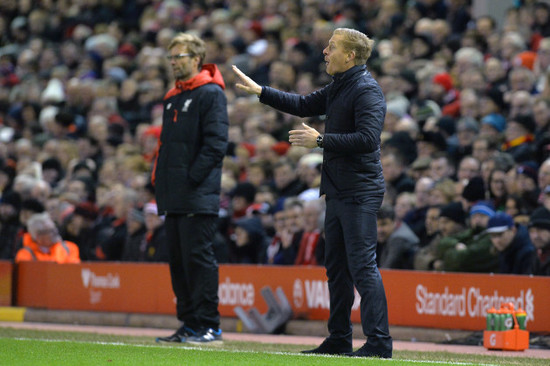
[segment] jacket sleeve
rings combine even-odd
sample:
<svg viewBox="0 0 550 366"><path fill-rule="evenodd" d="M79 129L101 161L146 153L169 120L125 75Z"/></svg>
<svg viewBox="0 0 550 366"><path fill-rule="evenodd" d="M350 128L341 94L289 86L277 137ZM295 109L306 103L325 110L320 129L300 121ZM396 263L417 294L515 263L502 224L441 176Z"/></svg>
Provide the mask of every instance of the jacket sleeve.
<svg viewBox="0 0 550 366"><path fill-rule="evenodd" d="M385 99L380 88L370 85L357 92L353 100L348 102L353 104L355 124L355 132L343 134L337 134L327 133L324 137L324 148L328 151L335 151L347 153L371 153L377 151L380 146L380 138L384 122L386 110L386 106Z"/></svg>
<svg viewBox="0 0 550 366"><path fill-rule="evenodd" d="M326 108L326 93L328 86L327 86L322 89L305 96L281 91L264 85L259 99L261 103L268 105L280 111L301 117L305 117L316 116L325 114Z"/></svg>
<svg viewBox="0 0 550 366"><path fill-rule="evenodd" d="M227 149L228 127L227 103L226 98L221 89L216 90L218 91L208 93L208 98L201 102L201 110L202 142L200 150L189 171L189 176L190 182L196 186L203 182L214 168L222 161Z"/></svg>

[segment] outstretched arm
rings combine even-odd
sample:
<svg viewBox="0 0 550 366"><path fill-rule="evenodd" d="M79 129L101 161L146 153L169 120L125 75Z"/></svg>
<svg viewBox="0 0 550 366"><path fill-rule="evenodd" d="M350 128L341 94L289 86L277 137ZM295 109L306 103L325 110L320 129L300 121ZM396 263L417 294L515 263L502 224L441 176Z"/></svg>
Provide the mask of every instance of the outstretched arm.
<svg viewBox="0 0 550 366"><path fill-rule="evenodd" d="M262 87L241 71L237 66L233 65L232 64L232 68L239 78L240 78L241 82L236 84L236 87L250 94L255 94L259 96L261 94L262 88Z"/></svg>

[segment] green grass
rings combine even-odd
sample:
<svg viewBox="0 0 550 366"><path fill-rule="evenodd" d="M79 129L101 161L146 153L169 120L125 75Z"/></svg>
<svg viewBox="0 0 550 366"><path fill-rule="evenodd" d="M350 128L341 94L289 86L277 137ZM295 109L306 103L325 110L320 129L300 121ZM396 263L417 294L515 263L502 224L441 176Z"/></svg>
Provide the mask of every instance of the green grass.
<svg viewBox="0 0 550 366"><path fill-rule="evenodd" d="M527 365L540 366L548 364L548 360L513 357L486 356L440 352L423 352L395 351L393 360L385 360L303 355L298 352L305 347L298 345L265 344L250 342L224 341L223 345L196 347L183 344L157 344L151 337L120 336L90 333L29 330L7 328L0 328L0 365L221 365L225 366L240 365L392 365L500 365Z"/></svg>

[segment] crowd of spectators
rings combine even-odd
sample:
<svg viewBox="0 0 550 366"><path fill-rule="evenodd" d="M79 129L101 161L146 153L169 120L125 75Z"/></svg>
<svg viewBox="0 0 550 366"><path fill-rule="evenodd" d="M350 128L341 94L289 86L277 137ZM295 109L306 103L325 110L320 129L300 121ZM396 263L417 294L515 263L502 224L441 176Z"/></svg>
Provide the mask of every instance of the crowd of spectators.
<svg viewBox="0 0 550 366"><path fill-rule="evenodd" d="M160 132L163 96L174 82L166 55L167 42L179 31L194 32L207 42L207 63L217 63L225 80L230 122L229 147L224 161L219 229L214 249L220 263L321 264L323 260L323 230L324 201L318 197L322 151L289 146L287 132L305 121L267 108L235 89L231 65L236 65L258 83L304 95L328 83L322 51L335 28L346 27L361 30L377 42L367 66L382 87L388 104L381 149L387 192L379 217L379 266L386 268L482 272L513 272L515 237L521 233L530 266L522 266L521 273L550 275L550 6L547 1L515 1L502 19L473 15L472 0L380 0L376 1L260 0L221 1L149 0L108 1L102 0L31 0L0 2L0 259L13 260L22 244L29 218L47 211L63 238L78 245L81 260L165 261L163 218L158 215L150 175ZM322 131L323 119L311 118L304 122Z"/></svg>

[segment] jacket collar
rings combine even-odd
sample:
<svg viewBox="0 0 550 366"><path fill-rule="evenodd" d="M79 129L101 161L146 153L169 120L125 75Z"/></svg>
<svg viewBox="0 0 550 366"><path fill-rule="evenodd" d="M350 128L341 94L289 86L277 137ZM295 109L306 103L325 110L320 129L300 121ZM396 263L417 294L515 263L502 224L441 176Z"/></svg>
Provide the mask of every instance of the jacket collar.
<svg viewBox="0 0 550 366"><path fill-rule="evenodd" d="M366 65L356 65L351 68L347 70L344 72L333 75L333 78L334 82L337 82L349 80L353 78L356 74L366 71Z"/></svg>

